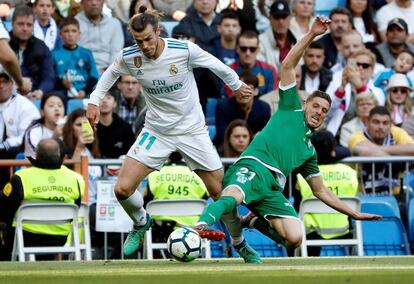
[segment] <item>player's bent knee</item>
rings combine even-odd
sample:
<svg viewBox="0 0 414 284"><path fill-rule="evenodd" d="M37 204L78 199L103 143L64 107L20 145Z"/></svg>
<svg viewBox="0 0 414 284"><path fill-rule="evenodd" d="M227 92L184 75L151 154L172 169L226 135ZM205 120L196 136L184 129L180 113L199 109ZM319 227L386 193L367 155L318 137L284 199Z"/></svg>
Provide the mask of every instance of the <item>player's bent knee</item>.
<svg viewBox="0 0 414 284"><path fill-rule="evenodd" d="M130 188L123 186L120 184L118 182L115 186L114 191L116 197L121 200L127 199L133 192Z"/></svg>
<svg viewBox="0 0 414 284"><path fill-rule="evenodd" d="M286 237L286 245L291 248L295 248L299 247L302 243L303 237L301 231L300 233L290 234Z"/></svg>

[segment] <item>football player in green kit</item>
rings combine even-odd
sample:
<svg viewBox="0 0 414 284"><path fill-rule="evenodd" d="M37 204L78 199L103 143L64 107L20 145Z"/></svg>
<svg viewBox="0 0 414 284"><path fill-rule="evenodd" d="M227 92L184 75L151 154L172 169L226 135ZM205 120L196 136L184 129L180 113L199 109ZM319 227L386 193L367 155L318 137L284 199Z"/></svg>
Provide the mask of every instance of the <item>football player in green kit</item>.
<svg viewBox="0 0 414 284"><path fill-rule="evenodd" d="M323 34L327 31L330 21L324 17L317 17L310 30L290 51L281 66L281 79L279 87L280 102L278 111L274 114L266 126L254 139L235 164L231 166L225 175L222 196L215 202L210 204L199 220L195 228L203 238L213 237L217 239L218 232L209 227L220 219L222 215L231 212L237 205L244 203L258 217L249 219L250 225L279 243L290 248L299 247L302 241L302 225L294 209L282 193L287 177L294 169L298 169L310 186L314 195L328 205L354 219L363 220L376 220L382 216L353 211L336 197L323 183L319 170L316 152L310 140L313 130L321 126L330 109L331 100L328 94L318 91L311 94L302 106L297 94L295 78L295 68L309 44L313 41L316 36ZM260 256L250 246L244 246L250 249L250 256L243 259L248 263L261 263Z"/></svg>

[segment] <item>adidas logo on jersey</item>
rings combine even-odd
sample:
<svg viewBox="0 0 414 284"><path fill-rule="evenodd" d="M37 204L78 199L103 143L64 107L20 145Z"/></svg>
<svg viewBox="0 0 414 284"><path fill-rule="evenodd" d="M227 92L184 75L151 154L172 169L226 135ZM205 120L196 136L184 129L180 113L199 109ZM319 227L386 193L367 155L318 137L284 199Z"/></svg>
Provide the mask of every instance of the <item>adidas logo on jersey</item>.
<svg viewBox="0 0 414 284"><path fill-rule="evenodd" d="M140 70L138 70L136 75L144 75L143 71L139 69Z"/></svg>

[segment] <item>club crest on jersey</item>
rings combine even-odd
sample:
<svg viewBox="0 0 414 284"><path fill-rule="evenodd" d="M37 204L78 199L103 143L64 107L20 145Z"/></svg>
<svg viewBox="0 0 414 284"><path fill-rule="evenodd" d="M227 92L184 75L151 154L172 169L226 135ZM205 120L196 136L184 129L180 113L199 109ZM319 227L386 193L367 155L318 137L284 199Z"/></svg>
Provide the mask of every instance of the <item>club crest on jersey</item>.
<svg viewBox="0 0 414 284"><path fill-rule="evenodd" d="M178 73L178 69L175 64L170 64L169 73L172 75L174 75Z"/></svg>
<svg viewBox="0 0 414 284"><path fill-rule="evenodd" d="M134 65L138 68L140 68L142 65L142 58L139 56L133 58L134 60Z"/></svg>

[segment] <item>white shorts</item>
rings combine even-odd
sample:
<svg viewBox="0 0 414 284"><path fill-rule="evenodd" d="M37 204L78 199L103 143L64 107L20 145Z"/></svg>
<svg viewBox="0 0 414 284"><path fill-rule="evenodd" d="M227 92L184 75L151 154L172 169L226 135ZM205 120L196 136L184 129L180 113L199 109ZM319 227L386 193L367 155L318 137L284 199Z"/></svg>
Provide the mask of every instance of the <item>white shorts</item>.
<svg viewBox="0 0 414 284"><path fill-rule="evenodd" d="M150 168L159 170L166 161L172 152L178 151L183 157L188 167L192 170L198 170L212 171L220 169L223 167L219 156L211 141L206 127L205 131L195 134L189 134L174 136L164 136L154 131L148 129L144 127L138 136L135 142L126 155L140 162Z"/></svg>

